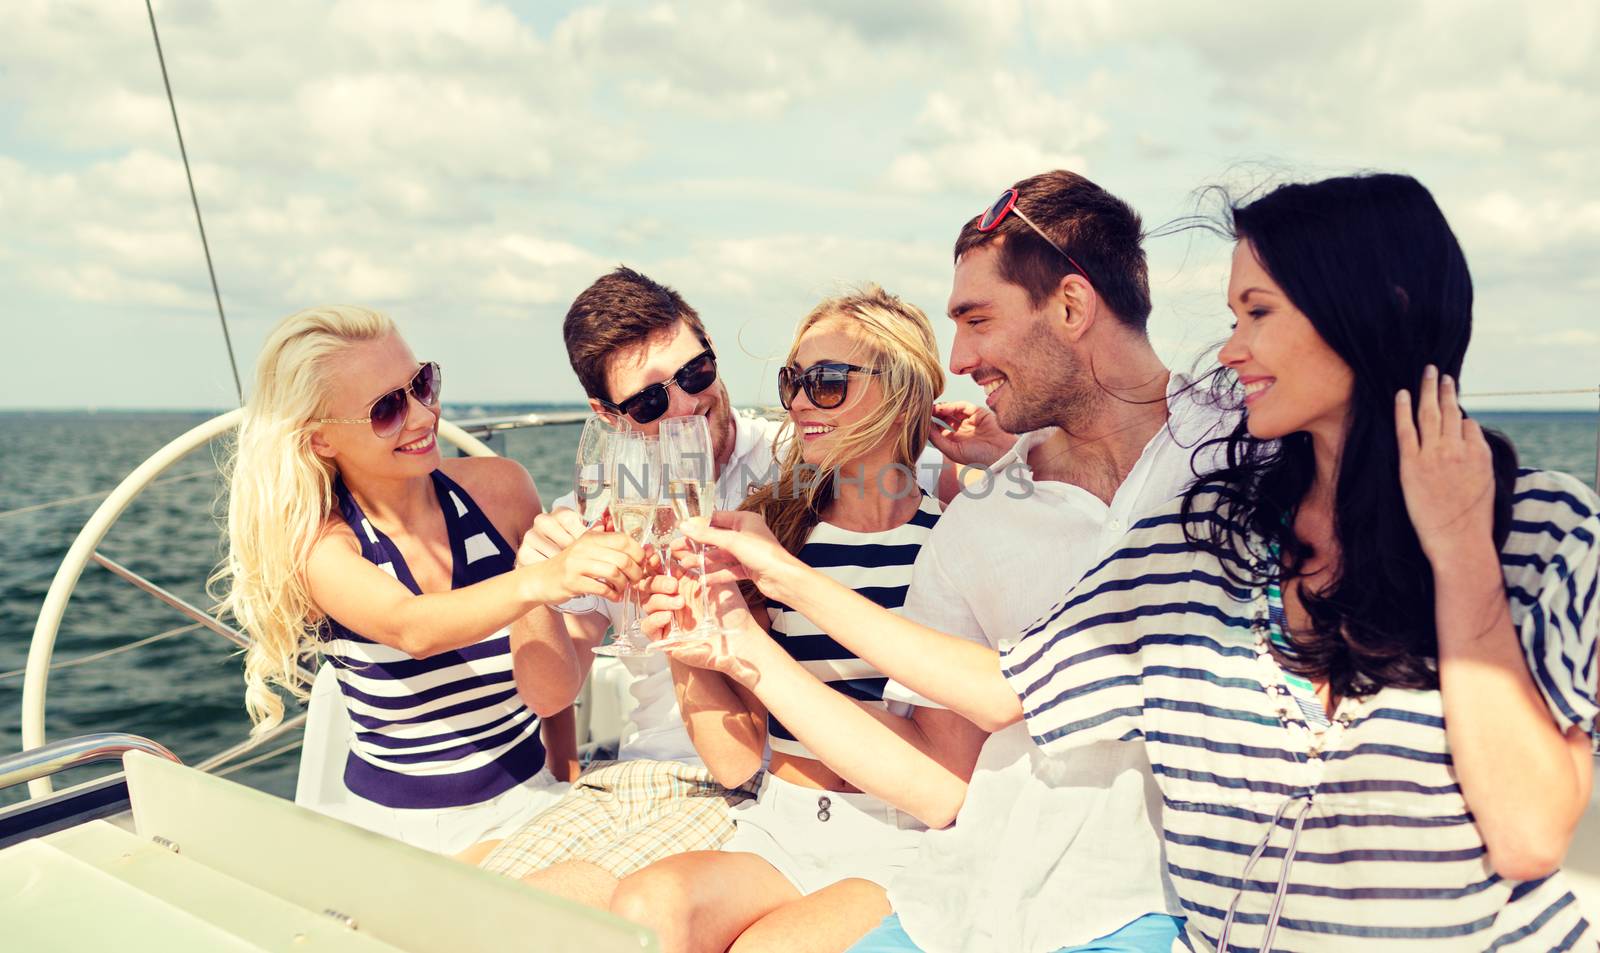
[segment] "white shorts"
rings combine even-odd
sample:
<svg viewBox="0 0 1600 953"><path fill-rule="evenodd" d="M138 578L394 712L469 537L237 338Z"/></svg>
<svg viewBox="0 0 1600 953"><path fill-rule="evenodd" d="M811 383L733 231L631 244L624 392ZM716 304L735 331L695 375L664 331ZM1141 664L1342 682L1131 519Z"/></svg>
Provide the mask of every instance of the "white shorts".
<svg viewBox="0 0 1600 953"><path fill-rule="evenodd" d="M485 802L450 808L426 809L394 808L375 803L348 792L340 802L315 805L315 810L354 825L439 854L454 855L480 842L501 839L516 830L531 817L556 803L570 788L569 783L556 781L547 767L526 781Z"/></svg>
<svg viewBox="0 0 1600 953"><path fill-rule="evenodd" d="M731 811L737 829L722 851L751 853L767 861L804 895L842 880L859 877L886 887L895 874L915 859L925 827L919 820L867 794L831 792L797 785L766 774L754 800L735 806Z"/></svg>

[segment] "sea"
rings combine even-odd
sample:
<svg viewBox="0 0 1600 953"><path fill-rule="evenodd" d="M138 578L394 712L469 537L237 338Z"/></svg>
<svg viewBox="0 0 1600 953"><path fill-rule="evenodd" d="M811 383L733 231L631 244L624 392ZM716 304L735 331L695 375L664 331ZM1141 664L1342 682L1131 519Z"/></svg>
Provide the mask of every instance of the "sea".
<svg viewBox="0 0 1600 953"><path fill-rule="evenodd" d="M191 765L242 740L250 728L243 706L241 658L232 644L205 629L178 634L106 658L88 658L188 623L184 616L92 563L83 572L61 625L48 686L46 728L50 740L99 731L126 731L159 741ZM148 455L211 416L206 413L164 412L0 411L0 685L0 756L20 750L22 672L42 601L62 558L99 501L93 496L110 490ZM223 445L215 441L173 465L126 510L99 548L104 554L197 606L210 606L205 581L219 561L222 489L215 470ZM1479 420L1511 437L1525 465L1563 470L1595 485L1598 414L1594 412L1504 412L1477 414ZM515 430L496 438L494 449L527 465L547 502L568 490L579 428L553 426ZM282 796L293 796L299 753L287 740L239 763L230 778ZM573 406L517 405L486 407L446 407L446 419L579 409ZM56 777L58 788L113 770L105 765L76 769ZM27 796L21 786L0 791L0 806ZM90 498L22 512L13 511L74 497Z"/></svg>

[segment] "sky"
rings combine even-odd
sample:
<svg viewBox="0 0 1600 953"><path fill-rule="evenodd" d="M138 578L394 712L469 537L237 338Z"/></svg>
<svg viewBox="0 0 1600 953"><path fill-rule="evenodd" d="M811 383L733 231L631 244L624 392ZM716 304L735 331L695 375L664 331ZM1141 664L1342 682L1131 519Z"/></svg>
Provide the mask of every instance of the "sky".
<svg viewBox="0 0 1600 953"><path fill-rule="evenodd" d="M1056 167L1079 171L1133 204L1149 229L1193 212L1206 185L1242 188L1371 168L1413 174L1432 190L1464 245L1477 288L1474 342L1462 378L1468 394L1600 385L1600 55L1600 5L1582 0L1506 4L1460 0L1285 4L1269 0L994 0L620 3L368 0L244 2L168 0L154 4L235 350L247 390L259 344L281 317L311 304L360 303L388 311L420 357L441 361L452 404L580 400L558 331L569 301L597 276L623 262L677 288L706 320L736 404L773 404L775 371L798 321L820 298L872 280L927 310L948 357L950 247L960 226L1018 178ZM237 402L144 6L134 0L8 0L0 61L0 321L11 365L0 388L0 407L225 408ZM1149 240L1156 349L1180 369L1226 334L1227 243L1193 232ZM1483 399L1477 406L1593 409L1593 398ZM946 393L971 400L979 391L961 378Z"/></svg>

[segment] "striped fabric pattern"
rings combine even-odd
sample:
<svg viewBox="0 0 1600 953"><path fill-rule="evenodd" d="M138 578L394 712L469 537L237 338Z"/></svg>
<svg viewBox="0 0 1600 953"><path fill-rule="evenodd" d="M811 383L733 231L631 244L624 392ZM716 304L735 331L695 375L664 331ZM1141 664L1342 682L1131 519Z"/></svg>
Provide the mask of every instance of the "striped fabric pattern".
<svg viewBox="0 0 1600 953"><path fill-rule="evenodd" d="M1300 714L1315 731L1327 728L1331 723L1314 685L1310 680L1292 672L1284 671L1282 677L1299 709ZM1265 595L1269 612L1270 638L1280 657L1293 654L1293 646L1287 635L1287 617L1279 581L1275 575L1267 584ZM1278 544L1269 545L1269 556L1275 564L1280 555Z"/></svg>
<svg viewBox="0 0 1600 953"><path fill-rule="evenodd" d="M1439 692L1386 688L1364 699L1344 699L1320 738L1294 711L1282 672L1252 624L1253 592L1230 583L1216 558L1187 546L1177 504L1137 524L1120 546L1002 658L1006 675L1022 699L1028 730L1044 752L1061 756L1082 745L1121 739L1144 744L1163 795L1167 866L1188 916L1188 939L1197 949L1214 949L1231 905L1237 904L1227 949L1260 950L1278 899L1282 899L1273 950L1594 950L1599 936L1558 873L1536 882L1510 882L1496 875L1453 773ZM1524 470L1516 483L1512 533L1501 554L1510 607L1527 663L1557 725L1596 734L1597 576L1600 572L1600 499L1566 474ZM1218 520L1216 494L1207 495L1191 519Z"/></svg>
<svg viewBox="0 0 1600 953"><path fill-rule="evenodd" d="M351 792L376 803L395 808L447 808L481 803L536 775L545 764L538 718L516 695L507 629L500 630L472 645L420 659L366 638L331 618L325 624L322 652L335 669L355 731L344 779ZM453 559L452 589L461 588L511 570L516 554L463 489L438 470L431 475L445 517ZM419 587L394 542L370 523L341 481L335 487L342 515L359 539L363 556L420 595Z"/></svg>
<svg viewBox="0 0 1600 953"><path fill-rule="evenodd" d="M918 553L941 513L937 500L923 494L917 512L903 525L883 532L859 533L821 522L813 530L797 556L804 563L898 615L903 606ZM883 696L887 678L872 665L860 659L823 632L803 615L778 601L767 602L772 632L780 645L812 675L851 698L885 707ZM772 751L816 759L779 720L769 715L768 732Z"/></svg>

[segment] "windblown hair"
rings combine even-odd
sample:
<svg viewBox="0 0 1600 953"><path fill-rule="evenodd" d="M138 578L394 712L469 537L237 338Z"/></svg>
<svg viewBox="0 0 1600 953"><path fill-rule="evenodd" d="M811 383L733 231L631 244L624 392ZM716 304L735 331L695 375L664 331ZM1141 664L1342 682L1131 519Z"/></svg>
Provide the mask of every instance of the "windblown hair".
<svg viewBox="0 0 1600 953"><path fill-rule="evenodd" d="M1017 181L1016 207L1089 272L1084 275L1106 306L1128 327L1144 332L1152 309L1140 216L1129 205L1083 176L1058 169ZM1079 272L1013 212L990 232L977 231L981 215L966 222L958 236L953 253L955 261L974 249L999 241L998 271L1003 279L1024 289L1036 309L1054 294L1065 276Z"/></svg>
<svg viewBox="0 0 1600 953"><path fill-rule="evenodd" d="M809 330L829 322L838 322L870 351L883 397L878 407L863 419L837 431L838 438L814 475L802 466L802 444L791 417L785 421L773 446L783 448L777 480L754 490L739 508L759 513L787 551L797 554L822 516L840 468L894 434L894 463L906 466L914 477L917 463L927 443L933 402L943 390L944 378L937 345L928 317L919 309L871 283L857 291L822 301L801 321L785 363L793 364L802 338ZM851 387L860 388L866 378L853 377ZM746 591L747 601L755 598L753 591ZM877 474L868 474L868 481L877 481Z"/></svg>
<svg viewBox="0 0 1600 953"><path fill-rule="evenodd" d="M1386 686L1430 690L1438 687L1433 575L1407 512L1399 478L1399 452L1394 423L1395 393L1417 388L1427 363L1458 378L1470 337L1473 291L1465 256L1429 191L1407 175L1369 174L1280 187L1245 205L1229 202L1225 230L1237 240L1248 241L1262 266L1354 374L1348 428L1336 476L1334 526L1338 549L1336 567L1320 590L1301 589L1312 631L1292 632L1289 652L1274 651L1286 668L1307 677L1327 680L1335 697L1368 695ZM1190 488L1183 503L1189 540L1217 556L1233 582L1261 586L1272 571L1246 543L1247 535L1279 543L1283 584L1301 575L1314 550L1293 531L1296 514L1316 475L1312 438L1302 431L1272 442L1255 439L1243 421L1221 440L1227 464ZM1495 464L1495 545L1502 545L1508 532L1517 454L1504 436L1486 431ZM1216 493L1217 519L1187 519L1209 507ZM1216 376L1217 386L1237 389L1233 374Z"/></svg>
<svg viewBox="0 0 1600 953"><path fill-rule="evenodd" d="M336 357L352 343L380 339L396 329L382 313L358 307L334 306L304 310L285 318L265 341L258 363L254 391L246 407L227 468L229 487L226 559L209 580L214 593L222 587L217 608L232 617L253 642L245 654L245 703L257 735L271 729L283 720L284 705L273 684L302 699L308 693L297 672L298 662L315 654L321 616L310 597L304 571L311 552L334 505L334 468L310 448L315 418L323 417Z"/></svg>

